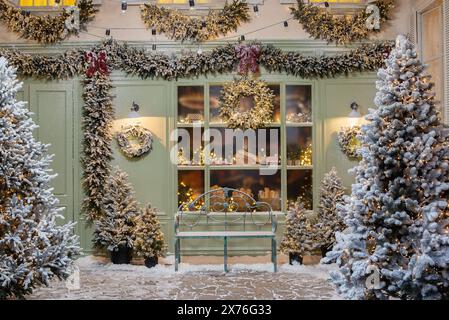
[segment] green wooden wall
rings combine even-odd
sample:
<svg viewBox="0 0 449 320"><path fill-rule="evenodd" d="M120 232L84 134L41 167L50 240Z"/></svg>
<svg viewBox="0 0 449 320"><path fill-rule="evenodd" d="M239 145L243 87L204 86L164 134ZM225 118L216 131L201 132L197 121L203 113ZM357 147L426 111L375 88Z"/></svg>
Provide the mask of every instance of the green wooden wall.
<svg viewBox="0 0 449 320"><path fill-rule="evenodd" d="M114 140L114 165L118 165L128 173L135 188L138 200L143 204L150 202L160 210L160 218L171 252L173 243L172 217L176 207L176 194L175 167L169 162L169 133L174 127L176 82L145 80L126 76L120 73L113 73L115 102L114 104L118 121L114 124L117 129L124 123L133 100L139 103L141 107L140 113L145 119L145 125L150 128L155 136L152 153L141 160L135 161L126 160L120 153ZM80 235L85 254L91 253L91 237L92 231L85 223L80 213L80 205L82 200L80 156L82 148L81 114L83 102L81 97L82 87L79 79L45 82L25 78L23 88L18 98L28 101L36 122L40 127L36 133L37 137L44 142L52 144L50 150L55 156L53 167L58 176L54 181L55 192L60 200L60 205L65 208L64 214L67 220L74 220L78 222L76 232ZM341 152L336 141L336 134L341 126L347 125L350 101L356 100L362 108L362 114L366 114L368 108L372 108L375 91L375 74L359 74L335 79L303 81L294 77L262 73L262 78L273 83L280 82L309 83L313 85L314 131L314 191L317 196L319 179L335 165L347 188L351 185L353 178L346 173L355 163L350 161ZM203 242L188 245L189 253L221 253L222 247L220 242ZM265 248L270 249L268 244L236 242L230 244L230 249L238 253L258 253ZM201 84L207 81L216 83L231 80L232 74L191 80L181 80L182 84Z"/></svg>

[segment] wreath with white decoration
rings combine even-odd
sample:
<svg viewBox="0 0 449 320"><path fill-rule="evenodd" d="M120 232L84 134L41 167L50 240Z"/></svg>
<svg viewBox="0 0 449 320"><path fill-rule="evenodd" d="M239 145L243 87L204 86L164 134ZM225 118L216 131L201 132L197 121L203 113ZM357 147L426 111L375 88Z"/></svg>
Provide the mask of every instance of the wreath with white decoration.
<svg viewBox="0 0 449 320"><path fill-rule="evenodd" d="M361 157L359 150L361 146L361 142L358 137L361 132L359 125L351 128L342 128L338 134L338 142L341 150L344 154L350 158L355 159L360 159Z"/></svg>
<svg viewBox="0 0 449 320"><path fill-rule="evenodd" d="M394 6L394 0L379 0L371 3L363 10L361 10L352 16L346 15L336 15L313 3L307 3L303 0L297 0L297 6L290 9L293 16L314 39L320 39L339 44L347 44L352 42L364 40L369 38L371 34L381 32L381 24L390 19L390 14Z"/></svg>
<svg viewBox="0 0 449 320"><path fill-rule="evenodd" d="M136 158L148 153L152 151L153 136L149 130L139 125L130 125L122 128L116 135L116 138L119 146L124 155L130 158Z"/></svg>
<svg viewBox="0 0 449 320"><path fill-rule="evenodd" d="M274 106L274 93L267 85L265 81L242 78L226 84L224 84L219 101L220 115L227 124L229 128L238 128L243 130L250 129L255 129L263 127L272 122ZM240 105L240 100L245 97L252 97L254 101L254 107L247 111L239 111Z"/></svg>

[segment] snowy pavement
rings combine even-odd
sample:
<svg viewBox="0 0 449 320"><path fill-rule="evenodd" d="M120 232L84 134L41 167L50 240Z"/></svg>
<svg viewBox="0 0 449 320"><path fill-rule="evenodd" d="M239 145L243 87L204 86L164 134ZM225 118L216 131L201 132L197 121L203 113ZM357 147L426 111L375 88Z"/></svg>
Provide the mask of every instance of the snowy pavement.
<svg viewBox="0 0 449 320"><path fill-rule="evenodd" d="M159 265L151 269L138 265L112 265L103 259L90 256L82 258L77 261L80 270L79 289L68 290L65 282L53 281L51 287L38 288L28 299L193 299L269 299L339 299L328 280L328 274L335 266L300 266L280 265L278 273L273 273L271 264L230 265L230 273L224 274L221 265L199 265L181 264L179 273L175 273L172 265Z"/></svg>

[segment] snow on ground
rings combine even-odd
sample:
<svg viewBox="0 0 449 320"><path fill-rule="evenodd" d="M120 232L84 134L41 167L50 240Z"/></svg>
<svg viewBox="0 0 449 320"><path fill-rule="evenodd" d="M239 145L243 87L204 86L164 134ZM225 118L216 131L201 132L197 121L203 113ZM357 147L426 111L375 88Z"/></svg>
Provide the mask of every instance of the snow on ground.
<svg viewBox="0 0 449 320"><path fill-rule="evenodd" d="M229 266L229 273L223 273L223 265L198 265L182 263L178 272L174 272L174 266L167 264L172 262L172 257L165 258L162 263L151 269L141 265L114 265L99 257L88 256L78 259L76 263L80 270L80 289L68 290L64 282L53 281L51 288L38 288L30 299L270 299L339 299L328 280L330 271L335 270L335 266L319 265L308 266L281 264L277 273L273 273L273 264L233 264Z"/></svg>

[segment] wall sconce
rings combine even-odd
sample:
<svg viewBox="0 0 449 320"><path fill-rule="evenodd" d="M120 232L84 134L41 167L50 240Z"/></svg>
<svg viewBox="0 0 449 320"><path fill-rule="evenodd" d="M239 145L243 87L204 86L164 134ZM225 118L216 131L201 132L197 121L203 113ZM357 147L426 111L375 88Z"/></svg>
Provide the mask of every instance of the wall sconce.
<svg viewBox="0 0 449 320"><path fill-rule="evenodd" d="M140 106L136 103L133 101L131 108L131 112L129 113L128 118L133 119L139 118L141 117L139 113L137 112L140 110Z"/></svg>
<svg viewBox="0 0 449 320"><path fill-rule="evenodd" d="M351 110L351 111L348 116L349 120L349 124L350 128L353 128L360 125L360 121L362 117L361 113L357 110L359 110L359 106L356 102L352 102L350 106Z"/></svg>
<svg viewBox="0 0 449 320"><path fill-rule="evenodd" d="M360 159L360 155L359 150L361 146L361 142L358 137L361 132L360 123L362 116L358 110L359 106L356 102L352 102L350 106L351 110L350 114L348 115L349 123L349 127L342 127L338 133L337 138L338 143L342 152L349 158L355 160Z"/></svg>

